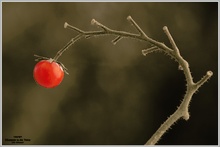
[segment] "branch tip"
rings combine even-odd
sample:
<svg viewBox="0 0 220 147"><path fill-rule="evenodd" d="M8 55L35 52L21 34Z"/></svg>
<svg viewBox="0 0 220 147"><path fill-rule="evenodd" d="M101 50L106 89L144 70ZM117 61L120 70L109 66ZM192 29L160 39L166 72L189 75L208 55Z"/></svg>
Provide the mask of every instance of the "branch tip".
<svg viewBox="0 0 220 147"><path fill-rule="evenodd" d="M64 28L67 28L69 25L66 21L64 24Z"/></svg>
<svg viewBox="0 0 220 147"><path fill-rule="evenodd" d="M163 28L164 31L168 30L168 28L169 27L165 26Z"/></svg>
<svg viewBox="0 0 220 147"><path fill-rule="evenodd" d="M97 23L98 22L94 19L92 19L91 22L92 25L96 25Z"/></svg>
<svg viewBox="0 0 220 147"><path fill-rule="evenodd" d="M207 71L206 75L210 77L214 74L213 73L212 71Z"/></svg>
<svg viewBox="0 0 220 147"><path fill-rule="evenodd" d="M133 19L132 18L130 15L127 17L127 21L128 19L129 21Z"/></svg>
<svg viewBox="0 0 220 147"><path fill-rule="evenodd" d="M210 79L213 74L213 72L211 71L207 71L206 75L201 78L201 80L196 83L196 88L198 89L200 87L206 82Z"/></svg>

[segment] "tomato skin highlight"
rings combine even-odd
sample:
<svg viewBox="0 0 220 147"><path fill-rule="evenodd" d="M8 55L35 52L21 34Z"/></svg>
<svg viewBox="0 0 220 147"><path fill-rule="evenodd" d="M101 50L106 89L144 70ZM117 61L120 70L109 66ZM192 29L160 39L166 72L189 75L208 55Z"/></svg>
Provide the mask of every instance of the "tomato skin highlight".
<svg viewBox="0 0 220 147"><path fill-rule="evenodd" d="M36 82L40 85L46 88L53 88L59 85L62 81L64 77L64 72L61 66L57 63L53 61L51 63L51 60L42 60L36 64L33 71L33 76Z"/></svg>

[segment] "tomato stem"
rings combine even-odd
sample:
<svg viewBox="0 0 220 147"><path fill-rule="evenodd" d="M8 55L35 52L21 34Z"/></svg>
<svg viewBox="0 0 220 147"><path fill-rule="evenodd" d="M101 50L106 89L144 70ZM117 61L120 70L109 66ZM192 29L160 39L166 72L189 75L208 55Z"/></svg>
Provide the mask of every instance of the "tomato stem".
<svg viewBox="0 0 220 147"><path fill-rule="evenodd" d="M78 40L82 38L84 36L80 34L81 35L76 36L76 37L71 39L63 48L58 51L53 59L53 61L55 61L56 62L61 55L72 45Z"/></svg>

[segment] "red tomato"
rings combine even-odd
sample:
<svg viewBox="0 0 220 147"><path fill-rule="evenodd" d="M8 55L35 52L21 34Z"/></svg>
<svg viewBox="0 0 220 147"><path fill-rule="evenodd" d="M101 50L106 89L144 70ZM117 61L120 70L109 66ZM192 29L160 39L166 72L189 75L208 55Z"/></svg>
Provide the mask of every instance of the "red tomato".
<svg viewBox="0 0 220 147"><path fill-rule="evenodd" d="M36 82L40 85L47 88L52 88L58 86L62 81L64 76L64 72L62 67L57 63L53 61L51 59L49 60L42 60L37 63L34 68L33 75Z"/></svg>

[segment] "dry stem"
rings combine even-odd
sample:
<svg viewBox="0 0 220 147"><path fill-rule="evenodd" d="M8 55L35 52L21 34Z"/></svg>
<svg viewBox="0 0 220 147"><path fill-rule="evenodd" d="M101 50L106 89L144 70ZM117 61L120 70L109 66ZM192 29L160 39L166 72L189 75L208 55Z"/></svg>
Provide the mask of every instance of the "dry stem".
<svg viewBox="0 0 220 147"><path fill-rule="evenodd" d="M188 120L189 118L189 111L188 113L189 104L191 100L193 95L198 89L201 86L213 75L212 71L207 71L206 75L199 81L195 83L193 81L188 62L185 60L183 58L180 54L180 52L173 39L167 27L165 26L164 25L163 29L169 40L172 46L172 48L167 47L164 43L159 42L147 36L134 20L133 20L131 16L128 16L127 19L134 27L138 32L138 34L136 34L128 32L113 30L100 23L94 19L92 19L91 24L97 26L102 29L98 31L84 31L80 29L70 25L69 24L65 22L64 27L75 31L78 32L79 35L69 41L66 46L58 52L54 58L55 62L62 54L64 52L73 44L80 39L84 37L84 38L88 38L96 36L109 35L113 35L117 37L111 41L115 44L119 41L124 38L130 38L145 41L153 46L151 48L145 49L142 50L143 55L146 55L155 51L161 50L169 55L177 61L179 65L180 69L182 69L184 73L186 79L187 85L186 83L187 89L185 95L180 105L176 111L165 121L153 135L146 143L145 145L153 145L157 143L162 136L170 127L172 125L178 120L181 118Z"/></svg>

